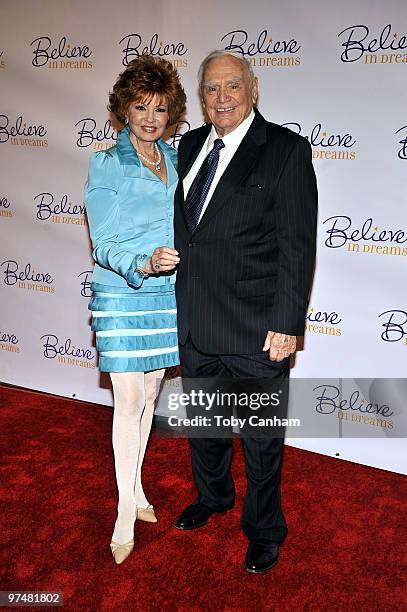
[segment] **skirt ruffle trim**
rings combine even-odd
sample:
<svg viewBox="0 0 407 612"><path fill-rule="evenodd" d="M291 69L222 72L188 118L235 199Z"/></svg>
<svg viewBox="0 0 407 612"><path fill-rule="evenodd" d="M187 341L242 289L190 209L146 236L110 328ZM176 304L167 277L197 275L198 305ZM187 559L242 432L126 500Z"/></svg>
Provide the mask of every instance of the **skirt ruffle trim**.
<svg viewBox="0 0 407 612"><path fill-rule="evenodd" d="M124 334L116 336L102 336L96 331L96 347L98 352L109 351L138 350L145 350L161 348L176 347L178 341L176 332L158 332L152 335L147 335L127 336Z"/></svg>
<svg viewBox="0 0 407 612"><path fill-rule="evenodd" d="M142 358L138 357L128 357L130 358L121 357L117 358L113 357L107 357L102 354L99 355L99 370L103 372L138 372L136 371L145 372L179 365L179 355L178 350L171 353L166 353Z"/></svg>

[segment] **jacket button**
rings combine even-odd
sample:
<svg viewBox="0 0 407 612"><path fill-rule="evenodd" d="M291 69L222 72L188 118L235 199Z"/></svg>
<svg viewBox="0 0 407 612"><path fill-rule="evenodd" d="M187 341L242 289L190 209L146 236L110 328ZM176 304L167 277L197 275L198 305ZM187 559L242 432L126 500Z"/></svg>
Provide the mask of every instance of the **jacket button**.
<svg viewBox="0 0 407 612"><path fill-rule="evenodd" d="M187 244L189 245L188 246L191 248L195 245L193 244L195 243L191 242Z"/></svg>

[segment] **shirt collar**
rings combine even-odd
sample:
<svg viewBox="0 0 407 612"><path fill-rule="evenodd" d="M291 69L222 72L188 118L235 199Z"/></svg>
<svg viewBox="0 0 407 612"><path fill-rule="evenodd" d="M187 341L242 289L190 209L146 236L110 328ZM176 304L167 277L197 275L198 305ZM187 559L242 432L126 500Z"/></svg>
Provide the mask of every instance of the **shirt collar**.
<svg viewBox="0 0 407 612"><path fill-rule="evenodd" d="M121 165L134 165L140 166L140 162L132 143L130 139L130 131L128 125L119 132L116 144L118 154Z"/></svg>
<svg viewBox="0 0 407 612"><path fill-rule="evenodd" d="M120 163L123 165L135 165L140 167L140 161L130 138L130 131L128 125L119 132L116 145ZM176 169L177 157L177 152L160 138L157 142L166 160L169 158Z"/></svg>
<svg viewBox="0 0 407 612"><path fill-rule="evenodd" d="M222 140L226 148L234 145L238 146L243 139L247 132L255 116L253 108L247 118L243 120L241 124L231 132L223 137ZM216 132L216 128L212 125L207 145L207 151L212 150L215 139L220 138Z"/></svg>

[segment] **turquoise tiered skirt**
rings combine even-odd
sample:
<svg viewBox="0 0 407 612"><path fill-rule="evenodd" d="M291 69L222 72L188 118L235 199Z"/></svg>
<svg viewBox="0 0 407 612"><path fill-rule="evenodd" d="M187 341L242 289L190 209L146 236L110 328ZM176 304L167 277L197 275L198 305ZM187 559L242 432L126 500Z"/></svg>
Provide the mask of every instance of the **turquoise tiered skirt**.
<svg viewBox="0 0 407 612"><path fill-rule="evenodd" d="M176 323L176 305L173 285L167 284L163 286L145 288L141 291L128 288L121 288L92 283L93 296L88 307L92 313L92 328L96 333L96 348L99 354L99 370L106 372L130 372L139 371L143 372L179 365L178 343Z"/></svg>

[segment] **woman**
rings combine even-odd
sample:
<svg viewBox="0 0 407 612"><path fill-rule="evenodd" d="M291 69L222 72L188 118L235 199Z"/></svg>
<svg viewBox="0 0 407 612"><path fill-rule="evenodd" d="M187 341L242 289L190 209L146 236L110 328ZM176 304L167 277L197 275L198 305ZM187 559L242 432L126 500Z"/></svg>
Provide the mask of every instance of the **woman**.
<svg viewBox="0 0 407 612"><path fill-rule="evenodd" d="M96 331L96 346L99 353L99 369L110 373L114 395L113 444L119 500L117 517L110 546L116 563L122 563L134 548L134 523L136 518L156 523L155 511L145 496L141 481L141 469L152 422L155 401L165 368L179 363L176 327L176 309L174 289L175 269L179 259L173 247L173 198L177 183L176 152L161 139L166 127L177 122L185 111L186 97L177 73L169 61L149 56L141 56L131 62L117 80L109 97L109 109L125 127L119 132L116 147L92 155L85 192L85 200L95 263L92 286L93 296L88 308L92 311L92 329Z"/></svg>

